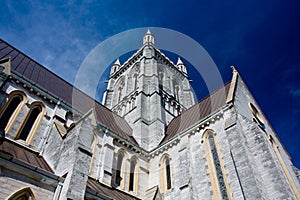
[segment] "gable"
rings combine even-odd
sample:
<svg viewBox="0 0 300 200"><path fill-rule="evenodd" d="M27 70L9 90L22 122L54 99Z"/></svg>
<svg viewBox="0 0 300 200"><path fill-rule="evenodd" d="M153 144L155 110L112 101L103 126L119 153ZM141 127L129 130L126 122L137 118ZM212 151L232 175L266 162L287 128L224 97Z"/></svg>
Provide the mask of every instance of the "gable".
<svg viewBox="0 0 300 200"><path fill-rule="evenodd" d="M161 144L167 141L175 136L179 133L182 132L195 125L206 117L213 113L219 109L226 104L226 100L230 86L231 86L230 82L229 82L223 86L205 98L203 99L195 105L185 111L180 115L173 119L168 126L166 130L165 138L162 140Z"/></svg>

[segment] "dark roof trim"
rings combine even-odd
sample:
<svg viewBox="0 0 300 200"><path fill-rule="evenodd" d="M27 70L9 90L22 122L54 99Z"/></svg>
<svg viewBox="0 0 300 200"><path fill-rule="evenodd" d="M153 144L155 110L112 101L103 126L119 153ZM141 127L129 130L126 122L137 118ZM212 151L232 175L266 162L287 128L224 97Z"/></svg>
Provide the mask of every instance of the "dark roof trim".
<svg viewBox="0 0 300 200"><path fill-rule="evenodd" d="M108 200L140 200L140 198L138 198L132 195L120 190L108 186L99 182L95 179L91 177L88 177L86 189L86 192L92 195L96 196L101 197Z"/></svg>
<svg viewBox="0 0 300 200"><path fill-rule="evenodd" d="M0 165L7 168L11 170L14 168L10 167L12 165L18 168L22 168L22 167L27 169L25 173L37 173L38 175L42 175L53 180L58 181L63 181L64 179L54 174L53 170L52 170L43 158L39 154L39 153L34 151L7 138L6 137L1 145L0 143ZM27 162L20 157L20 158L14 156L11 151L24 151L24 153L32 156L37 157L37 162L39 163L39 167L31 163ZM2 146L6 144L6 147ZM8 163L9 166L6 166ZM7 162L3 161L6 160Z"/></svg>

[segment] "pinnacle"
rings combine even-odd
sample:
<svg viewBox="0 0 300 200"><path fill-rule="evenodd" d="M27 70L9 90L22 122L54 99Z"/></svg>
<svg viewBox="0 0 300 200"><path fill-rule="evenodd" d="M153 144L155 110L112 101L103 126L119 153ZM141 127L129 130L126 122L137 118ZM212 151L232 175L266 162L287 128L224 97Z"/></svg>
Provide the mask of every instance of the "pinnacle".
<svg viewBox="0 0 300 200"><path fill-rule="evenodd" d="M120 61L119 58L115 61L114 65L120 65Z"/></svg>
<svg viewBox="0 0 300 200"><path fill-rule="evenodd" d="M183 65L183 63L180 58L179 56L178 58L177 65Z"/></svg>
<svg viewBox="0 0 300 200"><path fill-rule="evenodd" d="M234 67L236 66L231 65L230 67L233 72L237 72L236 68Z"/></svg>
<svg viewBox="0 0 300 200"><path fill-rule="evenodd" d="M143 44L154 44L154 37L151 32L149 28L148 29L145 35L144 36L143 40Z"/></svg>

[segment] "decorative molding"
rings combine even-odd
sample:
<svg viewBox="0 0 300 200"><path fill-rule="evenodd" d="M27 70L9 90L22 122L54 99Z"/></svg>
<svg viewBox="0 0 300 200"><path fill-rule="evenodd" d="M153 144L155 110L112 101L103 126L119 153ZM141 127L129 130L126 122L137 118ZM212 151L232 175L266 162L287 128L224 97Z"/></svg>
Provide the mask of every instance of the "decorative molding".
<svg viewBox="0 0 300 200"><path fill-rule="evenodd" d="M239 74L235 68L236 67L232 66L231 67L233 74L233 76L231 81L229 90L228 95L226 101L226 103L229 103L233 101L234 99L234 94L237 83L237 81Z"/></svg>

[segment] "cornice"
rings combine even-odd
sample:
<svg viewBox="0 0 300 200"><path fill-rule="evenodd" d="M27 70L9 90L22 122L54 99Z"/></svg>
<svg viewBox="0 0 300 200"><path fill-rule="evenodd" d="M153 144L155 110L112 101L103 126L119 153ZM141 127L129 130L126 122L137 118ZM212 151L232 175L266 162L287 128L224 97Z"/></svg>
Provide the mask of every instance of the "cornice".
<svg viewBox="0 0 300 200"><path fill-rule="evenodd" d="M30 93L40 98L45 102L49 103L50 105L54 105L59 104L65 109L70 112L71 112L76 115L81 115L82 113L68 105L68 103L52 94L48 91L44 90L37 85L30 82L21 76L13 72L12 73L9 77L8 77L10 81L12 81L18 85L23 88Z"/></svg>

